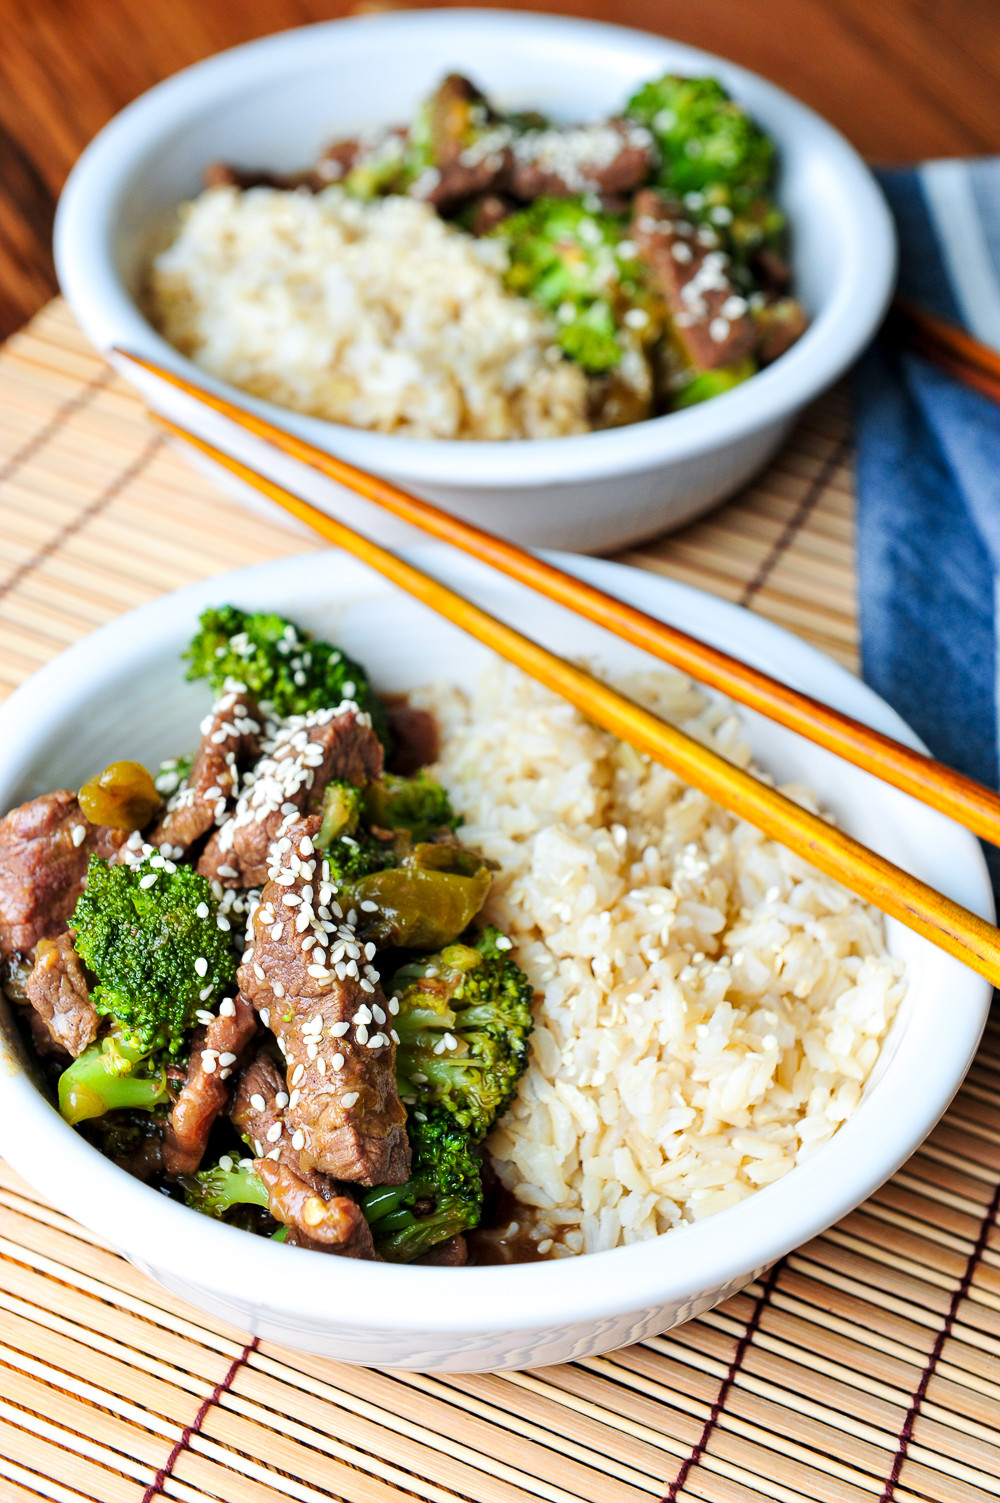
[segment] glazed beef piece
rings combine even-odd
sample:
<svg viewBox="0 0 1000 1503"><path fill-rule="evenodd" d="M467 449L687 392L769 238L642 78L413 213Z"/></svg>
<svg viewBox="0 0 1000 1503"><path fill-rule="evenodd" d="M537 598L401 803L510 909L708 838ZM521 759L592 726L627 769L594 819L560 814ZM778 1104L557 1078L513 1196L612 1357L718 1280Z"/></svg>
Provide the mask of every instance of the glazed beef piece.
<svg viewBox="0 0 1000 1503"><path fill-rule="evenodd" d="M512 140L509 164L499 180L502 188L516 198L529 202L542 195L560 197L585 193L616 196L628 194L646 179L655 163L655 147L649 130L623 118L598 124L526 132Z"/></svg>
<svg viewBox="0 0 1000 1503"><path fill-rule="evenodd" d="M184 1082L174 1102L164 1136L163 1152L164 1166L169 1174L177 1176L194 1174L200 1165L215 1121L228 1107L231 1091L230 1076L258 1031L257 1015L249 1002L240 995L221 1002L219 1012L208 1024L198 1028L192 1037L191 1053Z"/></svg>
<svg viewBox="0 0 1000 1503"><path fill-rule="evenodd" d="M457 1234L427 1251L415 1260L416 1263L428 1266L453 1267L465 1267L468 1262L468 1247L465 1237L461 1234Z"/></svg>
<svg viewBox="0 0 1000 1503"><path fill-rule="evenodd" d="M260 737L264 720L255 702L246 693L227 693L217 700L201 727L201 741L188 777L170 798L163 816L148 836L149 843L157 847L170 846L170 855L181 856L216 824L221 825L231 811L240 792L242 774L260 757Z"/></svg>
<svg viewBox="0 0 1000 1503"><path fill-rule="evenodd" d="M30 952L40 939L55 937L63 931L80 893L91 854L109 859L126 838L126 832L90 824L81 811L75 792L63 790L42 796L12 810L0 822L0 961Z"/></svg>
<svg viewBox="0 0 1000 1503"><path fill-rule="evenodd" d="M270 1213L290 1229L286 1242L344 1256L368 1259L376 1258L369 1225L349 1191L321 1173L302 1169L285 1116L289 1099L278 1063L265 1051L260 1051L239 1077L231 1117L256 1154L254 1168L268 1189Z"/></svg>
<svg viewBox="0 0 1000 1503"><path fill-rule="evenodd" d="M90 998L90 992L84 969L69 933L65 931L54 939L40 939L36 947L34 965L25 984L26 996L54 1042L75 1059L96 1040L100 1020Z"/></svg>
<svg viewBox="0 0 1000 1503"><path fill-rule="evenodd" d="M303 1169L316 1168L339 1180L371 1185L404 1183L409 1173L409 1144L395 1077L395 1044L387 1002L370 961L375 952L373 944L362 946L353 927L341 918L313 841L320 821L316 817L294 824L288 831L289 849L280 854L253 918L253 938L238 974L239 984L276 1037L286 1065L289 1099L286 1116Z"/></svg>
<svg viewBox="0 0 1000 1503"><path fill-rule="evenodd" d="M272 840L280 839L300 814L310 814L321 805L323 792L332 777L362 786L382 775L382 748L366 714L353 710L320 710L284 723L264 745L261 759L246 776L234 813L211 838L199 862L198 871L226 887L244 888L263 885L268 875L268 853Z"/></svg>
<svg viewBox="0 0 1000 1503"><path fill-rule="evenodd" d="M229 185L243 191L258 187L265 187L283 190L291 190L304 187L316 192L322 185L314 171L289 174L275 174L262 170L240 169L224 162L210 163L203 173L203 184L206 189Z"/></svg>
<svg viewBox="0 0 1000 1503"><path fill-rule="evenodd" d="M386 697L385 705L393 747L393 753L389 770L400 775L409 776L436 761L440 753L440 734L437 720L431 711L410 704L405 695Z"/></svg>
<svg viewBox="0 0 1000 1503"><path fill-rule="evenodd" d="M432 166L424 179L417 178L412 191L440 210L451 209L465 200L487 192L506 174L510 165L510 130L500 124L485 98L470 80L458 74L451 74L444 79L427 106Z"/></svg>
<svg viewBox="0 0 1000 1503"><path fill-rule="evenodd" d="M724 253L701 242L715 238L711 231L699 231L685 218L682 204L653 190L644 190L636 195L630 236L670 312L677 342L688 364L698 372L735 365L753 353L757 335L744 298L738 294L728 274L728 258Z"/></svg>

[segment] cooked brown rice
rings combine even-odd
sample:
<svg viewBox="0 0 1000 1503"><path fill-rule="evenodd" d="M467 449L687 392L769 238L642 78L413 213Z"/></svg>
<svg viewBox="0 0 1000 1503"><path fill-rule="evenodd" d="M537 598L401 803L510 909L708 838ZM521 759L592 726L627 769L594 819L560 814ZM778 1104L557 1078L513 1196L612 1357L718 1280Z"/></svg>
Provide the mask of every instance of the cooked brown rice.
<svg viewBox="0 0 1000 1503"><path fill-rule="evenodd" d="M855 1108L903 991L901 964L887 956L881 916L837 884L512 670L491 672L469 699L452 689L428 692L446 733L438 775L466 820L462 838L500 864L488 912L515 939L515 955L540 992L530 1063L514 1105L488 1144L499 1176L526 1208L541 1251L562 1255L600 1250L650 1237L726 1208L781 1177L823 1144ZM629 692L742 765L750 762L739 720L677 675L660 670L629 682ZM793 796L815 808L813 796L794 788Z"/></svg>
<svg viewBox="0 0 1000 1503"><path fill-rule="evenodd" d="M501 241L471 237L445 223L425 202L399 195L364 203L333 186L317 194L260 187L241 192L229 186L209 189L183 208L174 242L152 263L150 312L168 340L207 370L280 405L333 421L418 438L501 439L554 437L587 431L588 384L581 368L561 358L551 317L525 300L507 293L501 279L506 253Z"/></svg>

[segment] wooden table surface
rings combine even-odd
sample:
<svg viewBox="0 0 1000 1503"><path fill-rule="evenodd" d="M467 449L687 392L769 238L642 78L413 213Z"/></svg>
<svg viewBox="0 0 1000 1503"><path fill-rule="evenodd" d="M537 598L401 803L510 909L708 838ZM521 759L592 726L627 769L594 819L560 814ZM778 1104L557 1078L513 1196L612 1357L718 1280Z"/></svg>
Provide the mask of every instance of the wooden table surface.
<svg viewBox="0 0 1000 1503"><path fill-rule="evenodd" d="M549 0L534 7L645 28L721 53L773 79L825 114L871 159L898 162L927 156L980 154L1000 150L1000 31L997 0L616 0ZM55 201L71 166L85 144L116 111L155 82L208 54L267 32L345 14L347 0L0 0L0 339L22 324L56 290L49 246ZM386 8L366 0L355 9Z"/></svg>

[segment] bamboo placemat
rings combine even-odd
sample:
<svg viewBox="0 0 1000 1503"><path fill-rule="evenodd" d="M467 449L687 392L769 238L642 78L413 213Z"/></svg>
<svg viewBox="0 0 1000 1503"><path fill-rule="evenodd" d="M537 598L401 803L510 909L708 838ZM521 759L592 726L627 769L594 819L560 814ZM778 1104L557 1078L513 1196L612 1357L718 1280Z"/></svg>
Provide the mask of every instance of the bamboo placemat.
<svg viewBox="0 0 1000 1503"><path fill-rule="evenodd" d="M778 1503L970 1503L1000 1495L1000 1239L1000 1030L992 1028L965 1086L942 1124L902 1171L863 1207L723 1306L671 1333L607 1357L525 1374L435 1377L351 1369L253 1342L171 1298L0 1166L0 1499L145 1503L160 1495L190 1503L320 1502L375 1503L408 1496L436 1503L639 1503L643 1500ZM196 578L309 546L299 535L243 512L193 473L145 424L137 399L101 365L59 302L0 352L0 694L6 693L60 648L127 608ZM772 469L743 496L707 520L625 558L747 604L853 664L855 648L849 448L844 393L835 393L812 408Z"/></svg>

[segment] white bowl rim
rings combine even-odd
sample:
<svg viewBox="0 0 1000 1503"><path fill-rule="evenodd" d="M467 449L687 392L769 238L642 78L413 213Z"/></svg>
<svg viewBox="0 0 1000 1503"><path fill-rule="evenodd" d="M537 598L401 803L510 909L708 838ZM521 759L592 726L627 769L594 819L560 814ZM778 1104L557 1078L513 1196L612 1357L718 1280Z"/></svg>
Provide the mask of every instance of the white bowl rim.
<svg viewBox="0 0 1000 1503"><path fill-rule="evenodd" d="M85 150L66 183L56 216L55 253L60 284L73 310L106 354L113 343L138 352L310 441L379 472L404 473L416 482L493 488L562 484L633 472L698 456L790 416L838 378L867 344L885 313L895 277L897 244L891 214L871 173L841 133L794 97L750 71L707 52L630 28L543 14L458 8L439 11L404 11L324 22L249 42L195 64L147 91L115 117ZM623 428L561 438L511 442L417 439L374 433L302 415L254 397L209 374L177 352L146 322L112 265L111 238L120 182L169 127L212 95L241 91L281 67L291 68L326 42L353 36L402 42L417 28L423 34L519 33L527 42L556 41L647 56L651 65L719 73L738 97L767 97L792 114L800 131L809 133L842 182L858 245L841 270L826 309L788 353L744 384L706 404Z"/></svg>
<svg viewBox="0 0 1000 1503"><path fill-rule="evenodd" d="M14 1168L65 1211L140 1262L199 1288L301 1320L364 1310L364 1330L463 1333L551 1329L637 1311L738 1284L839 1219L888 1178L932 1128L949 1103L975 1051L988 1013L991 989L984 980L954 963L956 980L947 999L949 1025L931 1045L910 1028L878 1089L820 1150L788 1175L727 1211L646 1242L555 1262L452 1270L339 1260L334 1278L324 1256L278 1246L202 1217L128 1177L61 1120L1 1042L0 1148ZM18 727L34 726L40 740L58 720L52 707L94 685L99 661L111 662L108 679L121 678L153 646L220 598L251 602L257 584L294 602L305 573L329 582L331 553L323 551L276 560L198 582L133 610L76 643L38 671L0 707L0 791L19 770ZM825 699L918 748L919 740L874 692L820 651L753 613L661 576L575 555L549 553L545 556L681 626L696 611L738 642L749 661L779 657L791 683L822 683ZM941 820L942 841L976 878L976 911L992 918L993 901L981 847L968 832ZM475 566L452 555L447 577L474 592ZM449 554L437 544L406 550L406 555L430 570ZM931 1069L931 1083L914 1102L911 1069L917 1059ZM342 578L371 575L350 559L335 557ZM295 1277L275 1280L276 1258L295 1257Z"/></svg>

